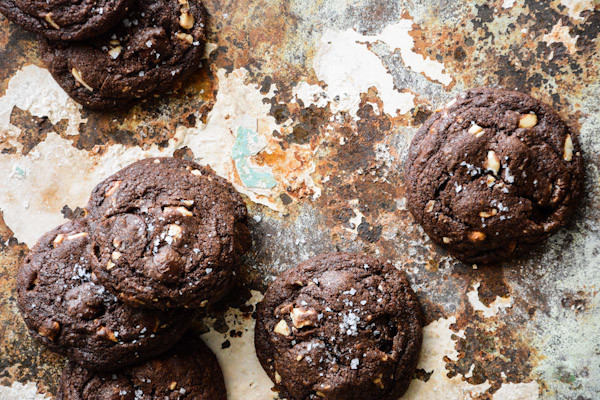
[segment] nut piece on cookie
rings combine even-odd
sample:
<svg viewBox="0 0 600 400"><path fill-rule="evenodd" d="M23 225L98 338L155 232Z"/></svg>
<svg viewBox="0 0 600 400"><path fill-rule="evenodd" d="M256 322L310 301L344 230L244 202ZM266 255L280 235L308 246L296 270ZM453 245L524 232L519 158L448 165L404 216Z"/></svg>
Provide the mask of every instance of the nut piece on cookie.
<svg viewBox="0 0 600 400"><path fill-rule="evenodd" d="M519 121L519 128L531 128L537 125L538 121L537 115L532 113L528 114L522 115Z"/></svg>
<svg viewBox="0 0 600 400"><path fill-rule="evenodd" d="M291 319L294 326L299 329L308 326L316 326L318 319L318 314L315 310L311 309L305 309L301 307L299 308L293 308L290 314Z"/></svg>
<svg viewBox="0 0 600 400"><path fill-rule="evenodd" d="M289 336L291 334L291 330L287 324L285 320L281 319L279 322L275 327L274 330L275 333L285 336Z"/></svg>
<svg viewBox="0 0 600 400"><path fill-rule="evenodd" d="M488 151L486 160L484 164L484 168L487 170L491 171L496 175L498 174L500 167L500 161L498 157L494 151L490 150L491 151Z"/></svg>

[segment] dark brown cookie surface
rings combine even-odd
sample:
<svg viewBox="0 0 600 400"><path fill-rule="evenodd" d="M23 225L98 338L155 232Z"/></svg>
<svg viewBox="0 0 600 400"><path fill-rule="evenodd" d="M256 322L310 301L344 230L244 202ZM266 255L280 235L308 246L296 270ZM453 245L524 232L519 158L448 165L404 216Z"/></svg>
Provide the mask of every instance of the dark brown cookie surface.
<svg viewBox="0 0 600 400"><path fill-rule="evenodd" d="M248 247L250 239L246 224L246 208L241 197L228 182L218 176L209 168L190 162L173 158L154 158L136 162L118 172L101 183L94 189L89 204L90 215L98 220L93 236L93 269L99 281L122 300L136 306L156 308L180 307L201 308L221 298L231 288L241 253Z"/></svg>
<svg viewBox="0 0 600 400"><path fill-rule="evenodd" d="M412 142L405 166L407 190L408 208L432 240L447 247L457 258L470 263L494 263L521 252L566 224L581 193L583 177L582 159L578 141L553 109L523 93L497 89L482 88L467 91L444 109L431 116L418 131Z"/></svg>
<svg viewBox="0 0 600 400"><path fill-rule="evenodd" d="M138 365L114 372L98 373L86 369L72 362L66 366L61 378L57 400L166 400L185 399L208 400L226 400L226 390L221 370L215 356L201 340L188 335L168 353Z"/></svg>
<svg viewBox="0 0 600 400"><path fill-rule="evenodd" d="M82 43L48 42L43 51L43 58L53 76L65 91L76 101L91 108L104 109L127 105L134 99L144 98L153 93L161 93L173 89L176 83L186 78L198 69L203 52L205 39L204 30L205 19L202 4L196 0L135 0L130 11L123 20L104 35Z"/></svg>
<svg viewBox="0 0 600 400"><path fill-rule="evenodd" d="M90 267L89 227L86 220L76 220L65 224L44 235L27 256L18 273L18 305L21 313L34 338L51 349L93 369L111 369L134 363L165 351L183 335L187 327L187 317L183 311L165 312L132 308L120 302L100 285L94 283Z"/></svg>
<svg viewBox="0 0 600 400"><path fill-rule="evenodd" d="M0 13L4 14L8 19L26 29L43 35L54 40L80 40L99 35L105 32L118 22L126 13L133 0L105 0L91 1L71 0L67 1L61 0L0 0Z"/></svg>
<svg viewBox="0 0 600 400"><path fill-rule="evenodd" d="M344 253L331 253L315 257L284 273L270 286L258 307L255 342L258 357L264 368L281 392L281 397L297 400L325 398L343 400L397 399L406 391L417 364L422 338L422 321L420 305L404 274L391 265L362 254Z"/></svg>

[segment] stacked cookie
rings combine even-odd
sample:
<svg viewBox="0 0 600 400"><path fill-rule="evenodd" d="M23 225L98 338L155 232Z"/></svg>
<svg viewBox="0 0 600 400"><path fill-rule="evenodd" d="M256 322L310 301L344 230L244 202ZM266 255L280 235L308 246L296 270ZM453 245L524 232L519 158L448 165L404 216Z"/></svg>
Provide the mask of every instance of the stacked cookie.
<svg viewBox="0 0 600 400"><path fill-rule="evenodd" d="M115 370L137 365L115 375L123 374L129 377L140 368L139 363L163 353L173 346L185 333L193 316L190 310L207 308L226 294L232 286L241 255L251 244L246 222L247 212L241 197L228 182L214 174L210 169L191 162L170 158L155 158L136 162L100 183L93 191L88 206L88 216L68 222L43 235L25 259L18 273L18 306L33 337L52 350L66 356L78 364L67 368L63 382L80 379L70 375L84 368L93 371ZM176 350L155 363L166 362L181 353ZM170 382L165 394L185 388ZM166 380L171 377L170 371L160 371ZM129 382L139 390L144 391L142 386ZM210 353L199 345L201 354Z"/></svg>
<svg viewBox="0 0 600 400"><path fill-rule="evenodd" d="M0 11L9 19L24 28L40 34L47 38L43 47L43 58L48 68L61 87L78 103L94 109L106 109L126 106L133 100L169 91L199 68L204 51L205 35L205 13L202 4L197 0L105 0L89 2L72 2L36 0L0 0Z"/></svg>

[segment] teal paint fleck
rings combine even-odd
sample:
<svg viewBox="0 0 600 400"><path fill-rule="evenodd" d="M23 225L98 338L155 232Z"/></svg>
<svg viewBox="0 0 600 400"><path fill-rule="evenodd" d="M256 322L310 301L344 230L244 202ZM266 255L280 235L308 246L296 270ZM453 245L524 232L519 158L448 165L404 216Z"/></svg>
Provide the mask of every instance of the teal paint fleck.
<svg viewBox="0 0 600 400"><path fill-rule="evenodd" d="M246 187L254 188L269 189L273 188L277 186L277 182L270 171L259 170L249 162L249 157L257 153L251 150L252 145L257 145L259 140L258 133L251 129L245 128L240 126L237 131L236 139L232 149L232 159L234 160L238 174L241 180Z"/></svg>
<svg viewBox="0 0 600 400"><path fill-rule="evenodd" d="M14 174L20 179L24 179L26 176L26 171L19 167L20 166L15 166L14 170Z"/></svg>

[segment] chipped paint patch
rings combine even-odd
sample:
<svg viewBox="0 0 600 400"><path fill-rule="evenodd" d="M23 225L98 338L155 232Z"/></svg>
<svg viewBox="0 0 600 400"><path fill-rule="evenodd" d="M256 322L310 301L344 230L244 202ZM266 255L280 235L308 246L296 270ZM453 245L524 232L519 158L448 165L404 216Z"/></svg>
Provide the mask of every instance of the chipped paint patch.
<svg viewBox="0 0 600 400"><path fill-rule="evenodd" d="M590 11L594 10L594 0L560 0L560 3L568 9L568 13L570 17L575 20L582 20L585 18L580 16L583 11L590 10Z"/></svg>
<svg viewBox="0 0 600 400"><path fill-rule="evenodd" d="M418 73L421 73L431 80L439 82L446 86L452 82L452 78L449 74L444 72L445 68L443 63L437 61L426 57L414 51L414 40L410 34L414 22L410 19L401 19L398 23L386 26L380 35L372 36L366 36L363 38L372 43L380 41L386 44L393 50L399 50L403 61L406 67Z"/></svg>
<svg viewBox="0 0 600 400"><path fill-rule="evenodd" d="M48 117L51 123L55 124L62 120L68 120L67 135L77 135L79 124L87 122L82 117L80 112L81 106L74 102L54 80L47 70L33 65L28 65L20 70L10 79L6 93L0 99L0 140L8 142L19 149L21 145L12 139L20 135L20 129L11 124L10 119L14 107L29 111L34 117Z"/></svg>
<svg viewBox="0 0 600 400"><path fill-rule="evenodd" d="M269 197L275 197L275 192L271 196L263 190L254 190L245 186L243 182L237 177L235 162L232 158L232 153L236 140L238 116L243 116L247 119L254 119L255 130L271 132L276 126L274 119L268 115L269 107L262 102L264 97L255 86L249 86L244 83L247 73L245 69L234 70L228 75L224 69L220 69L217 73L219 88L214 106L204 123L198 119L194 127L188 128L181 125L177 130L176 139L180 140L179 146L186 146L191 149L194 155L200 163L210 165L216 173L224 177L233 183L237 190L247 195L254 201L277 209L278 205Z"/></svg>
<svg viewBox="0 0 600 400"><path fill-rule="evenodd" d="M327 84L326 91L328 98L332 99L331 108L334 113L345 111L355 117L361 100L360 94L365 93L372 87L376 88L384 104L384 110L388 115L407 114L414 106L414 94L407 92L400 92L395 88L393 78L388 72L379 57L372 53L364 43L370 40L351 29L340 31L326 29L318 45L313 62L313 67L318 78Z"/></svg>
<svg viewBox="0 0 600 400"><path fill-rule="evenodd" d="M419 379L413 379L409 388L403 399L411 400L430 399L442 400L473 399L487 391L491 386L488 380L478 385L473 385L463 380L461 376L448 377L449 372L446 366L446 358L452 361L457 361L459 355L456 349L456 341L453 337L464 337L464 331L455 332L449 327L456 322L456 318L454 316L447 318L441 318L424 327L423 334L424 334L422 350L417 368L423 370L430 375L429 379L425 382Z"/></svg>
<svg viewBox="0 0 600 400"><path fill-rule="evenodd" d="M293 101L297 99L301 100L305 108L311 106L309 105L314 105L320 108L323 108L327 106L331 100L327 95L327 93L318 85L311 85L306 82L302 81L297 84L293 89L292 93L295 98Z"/></svg>
<svg viewBox="0 0 600 400"><path fill-rule="evenodd" d="M504 0L502 6L504 9L508 9L513 7L515 3L515 0Z"/></svg>
<svg viewBox="0 0 600 400"><path fill-rule="evenodd" d="M14 382L10 387L0 385L0 399L5 400L41 400L50 399L51 397L37 393L37 386L34 382L29 382L25 384L18 382Z"/></svg>
<svg viewBox="0 0 600 400"><path fill-rule="evenodd" d="M344 224L343 229L355 235L354 238L358 235L358 228L361 223L365 220L364 214L360 211L359 206L359 199L354 199L347 202L352 209L354 216L350 218L346 224Z"/></svg>
<svg viewBox="0 0 600 400"><path fill-rule="evenodd" d="M497 316L500 310L512 307L514 301L512 297L504 297L496 296L496 298L489 306L485 306L481 301L478 294L478 289L480 286L480 282L473 285L473 290L468 292L467 293L467 297L472 307L475 312L480 311L483 313L484 318L489 318Z"/></svg>
<svg viewBox="0 0 600 400"><path fill-rule="evenodd" d="M577 51L576 45L579 35L572 37L569 32L570 30L569 26L562 24L562 20L559 20L558 24L554 25L550 33L546 34L542 37L542 41L546 42L547 46L549 46L554 43L562 43L567 49L570 54L575 54Z"/></svg>
<svg viewBox="0 0 600 400"><path fill-rule="evenodd" d="M217 173L232 182L236 189L247 196L253 201L278 211L284 208L278 197L286 187L296 191L301 195L318 195L319 189L310 176L314 170L313 150L309 144L304 145L292 144L283 149L280 145L281 139L273 137L272 131L285 131L285 127L279 126L269 113L270 107L268 100L276 88L273 84L270 93L262 94L258 85L248 85L244 83L249 71L243 68L227 74L224 69L218 70L219 88L214 107L208 115L206 123L198 120L195 126L190 128L180 126L174 139L176 148L189 147L201 164L209 164Z"/></svg>
<svg viewBox="0 0 600 400"><path fill-rule="evenodd" d="M378 35L361 35L353 29L338 31L329 28L325 30L317 47L313 62L313 67L318 78L326 83L325 96L316 88L303 86L295 92L313 104L318 102L323 106L327 97L330 101L333 112L345 111L356 117L361 93L367 93L369 88L375 87L383 103L384 112L391 116L408 113L414 106L415 95L411 92L398 90L391 75L384 65L381 58L371 51L369 46L379 42L387 46L390 53L398 52L406 68L420 74L435 82L448 86L453 80L450 74L446 73L444 64L415 52L415 42L411 35L413 20L404 17L396 23L386 26Z"/></svg>
<svg viewBox="0 0 600 400"><path fill-rule="evenodd" d="M248 315L244 315L239 309L231 308L225 313L225 320L230 330L243 332L241 336L232 337L229 332L219 333L213 327L214 320L209 318L205 320L208 326L212 328L208 333L202 335L203 339L216 355L222 368L227 390L227 398L233 400L264 400L273 399L277 397L275 392L271 391L273 384L270 379L264 371L257 358L254 346L254 330L255 320ZM257 291L252 291L252 296L247 305L255 306L262 298L262 294ZM222 349L222 343L227 340L232 344L228 348Z"/></svg>
<svg viewBox="0 0 600 400"><path fill-rule="evenodd" d="M257 191L264 190L265 195L269 196L269 190L274 188L278 184L273 175L271 168L267 166L258 166L254 164L250 158L265 149L267 145L265 138L261 136L256 132L257 126L257 120L246 115L243 115L239 120L236 137L231 153L231 157L234 161L238 175L245 187Z"/></svg>

